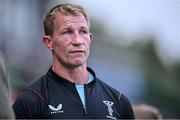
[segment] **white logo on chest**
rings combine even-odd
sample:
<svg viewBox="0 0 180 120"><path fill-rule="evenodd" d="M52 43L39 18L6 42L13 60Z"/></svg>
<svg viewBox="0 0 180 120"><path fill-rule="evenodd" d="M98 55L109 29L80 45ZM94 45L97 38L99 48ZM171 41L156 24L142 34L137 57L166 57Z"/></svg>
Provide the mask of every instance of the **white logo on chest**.
<svg viewBox="0 0 180 120"><path fill-rule="evenodd" d="M115 102L107 101L103 101L104 104L108 107L108 111L109 115L105 116L108 118L115 119L117 118L113 117L113 111L112 106L114 103Z"/></svg>
<svg viewBox="0 0 180 120"><path fill-rule="evenodd" d="M51 113L52 114L59 113L63 113L64 111L62 109L62 104L60 104L56 107L58 108L53 107L52 105L48 105L48 107L52 110Z"/></svg>

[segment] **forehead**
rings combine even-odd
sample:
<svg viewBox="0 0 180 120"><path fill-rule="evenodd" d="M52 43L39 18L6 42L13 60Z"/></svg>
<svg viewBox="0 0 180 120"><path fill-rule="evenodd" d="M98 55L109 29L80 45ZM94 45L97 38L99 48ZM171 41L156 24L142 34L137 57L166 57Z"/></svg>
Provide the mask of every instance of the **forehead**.
<svg viewBox="0 0 180 120"><path fill-rule="evenodd" d="M72 26L76 27L74 26L88 27L88 24L84 16L82 15L65 15L60 13L56 15L54 22L55 22L55 26L59 28L60 26L60 28L65 27L69 27L71 26L74 27Z"/></svg>

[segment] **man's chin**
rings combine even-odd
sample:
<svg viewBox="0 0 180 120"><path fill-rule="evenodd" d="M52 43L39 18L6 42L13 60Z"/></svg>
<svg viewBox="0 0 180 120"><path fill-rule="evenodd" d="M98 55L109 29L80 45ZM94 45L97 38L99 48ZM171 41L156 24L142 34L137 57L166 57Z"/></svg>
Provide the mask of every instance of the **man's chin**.
<svg viewBox="0 0 180 120"><path fill-rule="evenodd" d="M84 65L84 63L77 63L72 65L75 67L80 67Z"/></svg>
<svg viewBox="0 0 180 120"><path fill-rule="evenodd" d="M73 63L72 62L71 67L75 68L80 67L86 64L85 63L84 61L77 61Z"/></svg>

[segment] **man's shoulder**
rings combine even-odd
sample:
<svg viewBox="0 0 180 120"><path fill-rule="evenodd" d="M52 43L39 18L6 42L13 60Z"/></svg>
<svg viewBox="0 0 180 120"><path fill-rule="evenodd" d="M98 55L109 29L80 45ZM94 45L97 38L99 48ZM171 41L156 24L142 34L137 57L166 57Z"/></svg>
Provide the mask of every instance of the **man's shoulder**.
<svg viewBox="0 0 180 120"><path fill-rule="evenodd" d="M22 111L28 111L29 108L29 111L37 110L37 109L41 108L41 107L46 100L45 101L45 96L43 88L43 85L45 81L44 80L44 76L41 77L37 80L32 83L20 92L19 95L18 95L16 100L13 105L13 108L16 114L18 114L19 110Z"/></svg>
<svg viewBox="0 0 180 120"><path fill-rule="evenodd" d="M104 88L116 93L119 93L119 91L113 87L102 80L101 80L98 78L96 78L98 83L101 87L105 87Z"/></svg>
<svg viewBox="0 0 180 120"><path fill-rule="evenodd" d="M46 85L46 81L47 77L46 75L42 75L41 77L31 82L25 89L30 88L28 89L32 89L41 90L44 84L45 85Z"/></svg>
<svg viewBox="0 0 180 120"><path fill-rule="evenodd" d="M30 118L34 115L39 114L39 111L40 113L42 109L43 110L45 104L43 103L46 103L46 99L45 99L46 97L42 88L43 83L43 79L41 76L41 78L37 80L21 91L13 105L13 108L17 118L21 118L28 117L26 118L30 117Z"/></svg>
<svg viewBox="0 0 180 120"><path fill-rule="evenodd" d="M24 101L30 102L31 100L31 102L40 101L44 100L44 95L43 95L45 88L46 83L45 76L41 76L40 78L36 80L31 83L25 88L21 91L17 98L17 99L21 101L21 100Z"/></svg>
<svg viewBox="0 0 180 120"><path fill-rule="evenodd" d="M116 89L110 85L103 81L98 78L97 79L98 83L101 88L103 88L103 91L107 91L107 92L112 94L110 95L113 95L117 97L118 99L122 101L123 100L124 101L128 101L128 100L127 96L120 91Z"/></svg>

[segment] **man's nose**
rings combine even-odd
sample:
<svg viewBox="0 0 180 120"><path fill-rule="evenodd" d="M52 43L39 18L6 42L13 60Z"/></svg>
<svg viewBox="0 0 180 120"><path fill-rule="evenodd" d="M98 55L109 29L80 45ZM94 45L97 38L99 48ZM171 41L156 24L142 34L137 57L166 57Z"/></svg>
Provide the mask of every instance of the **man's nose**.
<svg viewBox="0 0 180 120"><path fill-rule="evenodd" d="M72 40L72 44L76 46L79 46L83 44L82 38L79 33L74 33Z"/></svg>

